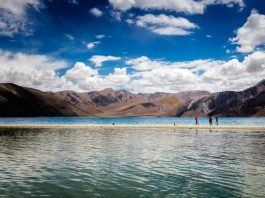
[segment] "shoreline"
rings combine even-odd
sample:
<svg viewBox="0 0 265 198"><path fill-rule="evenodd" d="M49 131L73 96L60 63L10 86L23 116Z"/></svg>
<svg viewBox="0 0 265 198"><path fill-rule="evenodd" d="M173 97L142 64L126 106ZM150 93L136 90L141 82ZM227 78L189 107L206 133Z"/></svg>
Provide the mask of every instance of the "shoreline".
<svg viewBox="0 0 265 198"><path fill-rule="evenodd" d="M102 125L82 124L0 124L0 129L3 128L107 128L123 128L134 129L132 128L139 129L154 129L158 128L165 129L171 128L172 129L203 129L212 130L210 129L219 130L227 129L234 130L260 130L265 131L265 126L239 126L215 125L211 126L207 125L202 125L198 126L192 125L179 125L175 126L171 125Z"/></svg>

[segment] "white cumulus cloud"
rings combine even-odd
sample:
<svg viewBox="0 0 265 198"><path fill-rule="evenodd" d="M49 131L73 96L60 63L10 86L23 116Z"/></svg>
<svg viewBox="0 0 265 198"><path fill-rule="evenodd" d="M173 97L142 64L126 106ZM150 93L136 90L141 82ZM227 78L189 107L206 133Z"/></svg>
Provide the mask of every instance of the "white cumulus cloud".
<svg viewBox="0 0 265 198"><path fill-rule="evenodd" d="M136 92L146 92L150 93L155 92L175 92L191 90L206 90L212 92L230 90L242 90L258 82L259 80L264 79L265 73L265 52L257 51L247 56L241 61L234 59L227 61L207 59L203 60L173 62L157 60L152 60L147 57L141 57L129 60L125 62L137 71L132 74L130 86Z"/></svg>
<svg viewBox="0 0 265 198"><path fill-rule="evenodd" d="M94 69L93 69L89 66L86 65L82 62L76 62L73 68L69 69L64 76L67 80L74 81L79 81L86 80L86 78L96 76L98 76L98 71Z"/></svg>
<svg viewBox="0 0 265 198"><path fill-rule="evenodd" d="M144 56L132 59L127 59L126 63L126 67L131 67L135 70L129 74L125 67L115 69L107 75L101 75L98 69L94 69L90 66L82 62L77 62L71 67L66 61L53 58L43 55L34 54L16 53L0 50L0 82L11 82L19 85L37 88L42 90L51 91L56 91L68 89L78 91L89 91L98 90L110 87L116 89L127 89L136 92L143 92L147 93L160 92L169 92L174 93L182 91L195 90L206 90L212 92L230 90L242 90L253 85L264 78L265 74L265 51L256 51L244 57L242 61L236 58L227 61L210 59L187 61L177 61L175 62L156 59L153 60L148 57ZM119 60L121 57L102 56L100 61ZM56 71L63 69L66 73L60 74ZM103 62L95 62L101 65Z"/></svg>
<svg viewBox="0 0 265 198"><path fill-rule="evenodd" d="M68 83L72 84L80 90L84 91L88 91L101 90L106 88L110 88L118 89L125 88L130 80L130 76L126 73L126 68L114 68L114 72L104 76L99 75L97 70L93 69L90 67L81 62L77 62L71 70L70 68L62 78L66 79Z"/></svg>
<svg viewBox="0 0 265 198"><path fill-rule="evenodd" d="M93 55L95 56L92 56L89 60L94 63L96 67L101 67L103 62L112 61L117 61L121 59L121 57L111 56Z"/></svg>
<svg viewBox="0 0 265 198"><path fill-rule="evenodd" d="M245 24L236 31L236 37L230 39L231 42L238 44L237 51L243 53L248 53L254 51L257 47L265 44L265 15L260 14L255 11L252 11Z"/></svg>
<svg viewBox="0 0 265 198"><path fill-rule="evenodd" d="M199 27L197 25L182 17L166 16L168 15L161 14L159 15L147 14L142 16L138 16L136 22L135 22L137 26L143 27L157 34L164 35L177 35L179 36L188 35L192 33L192 31L190 31Z"/></svg>
<svg viewBox="0 0 265 198"><path fill-rule="evenodd" d="M160 67L161 65L165 65L166 63L161 61L153 60L150 59L146 56L142 56L137 58L127 60L126 63L127 65L131 65L133 69L140 71L144 71L153 69L154 68Z"/></svg>
<svg viewBox="0 0 265 198"><path fill-rule="evenodd" d="M251 73L257 73L259 72L264 73L265 69L265 53L260 51L258 51L249 55L244 59L243 63L245 66L247 71Z"/></svg>
<svg viewBox="0 0 265 198"><path fill-rule="evenodd" d="M14 83L22 86L31 87L46 91L59 91L63 90L86 91L93 91L111 87L116 89L125 88L130 80L130 76L126 73L126 68L114 68L114 71L105 76L99 74L97 69L93 69L88 65L82 62L76 62L70 69L67 62L63 60L59 60L43 55L34 54L16 53L0 50L0 83ZM62 76L57 73L57 69L64 69L67 71Z"/></svg>
<svg viewBox="0 0 265 198"><path fill-rule="evenodd" d="M53 90L57 88L65 88L69 85L67 82L56 74L56 70L61 69L67 67L67 62L62 60L57 60L44 55L19 53L14 53L7 51L0 50L0 76L1 82L10 82L25 86L33 87L45 90Z"/></svg>

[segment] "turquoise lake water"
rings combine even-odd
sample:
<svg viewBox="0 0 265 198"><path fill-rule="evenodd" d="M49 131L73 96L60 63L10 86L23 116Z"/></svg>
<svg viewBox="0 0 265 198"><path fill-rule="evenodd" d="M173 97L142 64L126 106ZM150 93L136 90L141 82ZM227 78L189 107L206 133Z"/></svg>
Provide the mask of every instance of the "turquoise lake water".
<svg viewBox="0 0 265 198"><path fill-rule="evenodd" d="M90 125L88 124L95 125L95 124L102 125L110 125L114 123L118 125L173 125L174 122L177 125L194 125L194 117L126 117L121 118L117 117L111 118L86 118L88 117L80 118L59 118L61 117L55 118L48 118L42 117L44 118L0 118L0 124L83 124ZM222 125L248 126L265 126L265 117L248 117L250 118L242 117L219 117L219 124ZM207 117L200 117L199 120L200 125L208 125L209 123ZM215 119L213 116L213 124L215 124Z"/></svg>
<svg viewBox="0 0 265 198"><path fill-rule="evenodd" d="M72 128L22 129L18 128L14 129L0 128L0 197L104 197L108 198L153 197L217 197L256 197L265 198L265 131L241 131L217 130L178 130L171 128L133 129L127 128ZM180 120L175 118L106 118L102 119L86 118L47 118L27 119L17 118L15 119L1 119L1 123L26 123L92 123L109 124L115 122L121 124L170 124L174 121L183 124L193 123L193 119L184 118ZM224 123L233 123L253 125L264 125L264 119L244 118L219 118Z"/></svg>

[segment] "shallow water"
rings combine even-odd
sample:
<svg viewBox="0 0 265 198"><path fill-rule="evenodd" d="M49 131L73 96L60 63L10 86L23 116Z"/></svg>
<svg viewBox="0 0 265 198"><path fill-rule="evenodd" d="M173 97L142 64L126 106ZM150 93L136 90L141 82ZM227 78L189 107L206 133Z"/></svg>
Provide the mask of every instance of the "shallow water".
<svg viewBox="0 0 265 198"><path fill-rule="evenodd" d="M84 129L0 129L0 196L7 197L28 197L32 196L69 197L205 197L265 197L265 132L242 131L238 132L207 130L189 130L185 131L170 129L121 129L117 128L109 129L90 128Z"/></svg>
<svg viewBox="0 0 265 198"><path fill-rule="evenodd" d="M68 117L64 118L60 117L41 117L39 118L0 118L0 124L59 124L70 124L101 125L110 125L114 123L118 125L171 125L174 123L177 125L194 125L194 117L118 117L106 118L84 117L83 118L77 117ZM265 117L219 117L219 125L232 126L265 126ZM209 125L208 118L206 117L200 117L199 120L200 125ZM215 120L213 117L213 125L216 125Z"/></svg>

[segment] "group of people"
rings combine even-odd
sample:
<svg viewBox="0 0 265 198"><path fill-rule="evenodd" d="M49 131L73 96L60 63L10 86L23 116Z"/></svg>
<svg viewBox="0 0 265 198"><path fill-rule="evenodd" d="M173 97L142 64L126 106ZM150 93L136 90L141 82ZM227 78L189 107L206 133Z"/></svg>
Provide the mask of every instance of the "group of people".
<svg viewBox="0 0 265 198"><path fill-rule="evenodd" d="M207 117L209 118L209 125L212 125L213 124L213 120L212 116ZM199 120L197 116L195 116L195 125L199 125ZM218 125L218 116L215 116L216 125Z"/></svg>

